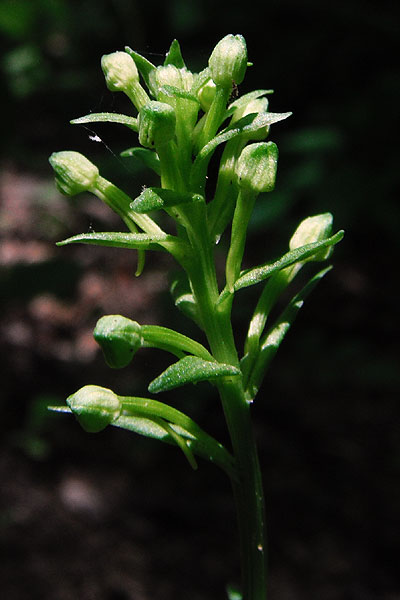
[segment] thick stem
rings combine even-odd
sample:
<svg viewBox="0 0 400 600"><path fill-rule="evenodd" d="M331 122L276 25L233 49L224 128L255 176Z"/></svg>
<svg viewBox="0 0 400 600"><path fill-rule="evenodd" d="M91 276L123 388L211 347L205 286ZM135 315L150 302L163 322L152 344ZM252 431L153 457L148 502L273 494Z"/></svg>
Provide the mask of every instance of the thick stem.
<svg viewBox="0 0 400 600"><path fill-rule="evenodd" d="M232 379L228 378L218 386L229 431L238 472L238 480L232 482L236 505L240 539L243 588L243 600L266 600L265 522L264 515L264 497L257 452L250 415L250 406L246 401L241 379L237 377ZM189 273L205 331L214 357L219 361L238 366L238 359L230 319L230 311L219 313L215 305L218 294L212 250L212 246L206 238L203 231L203 235L194 236L192 243L195 247L195 255L199 261Z"/></svg>
<svg viewBox="0 0 400 600"><path fill-rule="evenodd" d="M238 482L232 482L235 499L240 541L243 586L242 591L244 600L266 600L266 541L264 495L257 451L250 415L250 406L244 398L242 385L232 384L222 384L219 388L233 447L233 451L239 476Z"/></svg>

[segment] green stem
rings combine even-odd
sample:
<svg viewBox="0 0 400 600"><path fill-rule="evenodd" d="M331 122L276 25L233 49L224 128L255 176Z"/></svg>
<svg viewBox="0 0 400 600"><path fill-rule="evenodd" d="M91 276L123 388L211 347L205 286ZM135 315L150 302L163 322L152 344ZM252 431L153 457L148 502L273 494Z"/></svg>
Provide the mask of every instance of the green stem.
<svg viewBox="0 0 400 600"><path fill-rule="evenodd" d="M238 472L238 480L232 482L236 505L241 551L243 587L243 600L265 600L266 596L265 524L264 513L264 497L257 452L250 415L250 406L247 402L241 381L227 379L218 385ZM204 229L193 238L194 254L199 261L189 273L194 294L212 353L217 360L237 366L238 360L230 318L230 310L219 312L216 307L218 292L211 244Z"/></svg>
<svg viewBox="0 0 400 600"><path fill-rule="evenodd" d="M255 193L245 189L240 189L233 218L231 232L231 241L226 263L226 281L229 291L233 292L233 286L240 273L241 266L245 245L247 228L253 209L256 197Z"/></svg>
<svg viewBox="0 0 400 600"><path fill-rule="evenodd" d="M221 236L232 217L238 192L233 183L235 163L243 144L242 139L238 137L228 141L224 149L220 163L216 188L214 197L209 206L209 226L211 238L216 241Z"/></svg>
<svg viewBox="0 0 400 600"><path fill-rule="evenodd" d="M199 150L209 142L216 134L226 111L226 105L231 92L231 87L227 87L217 86L214 98L210 108L206 115L204 126L199 136L197 143Z"/></svg>

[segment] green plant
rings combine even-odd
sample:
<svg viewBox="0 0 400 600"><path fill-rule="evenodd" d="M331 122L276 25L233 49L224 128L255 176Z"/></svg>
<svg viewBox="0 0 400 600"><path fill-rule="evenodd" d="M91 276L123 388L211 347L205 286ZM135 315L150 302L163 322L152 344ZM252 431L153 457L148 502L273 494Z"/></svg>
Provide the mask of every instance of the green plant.
<svg viewBox="0 0 400 600"><path fill-rule="evenodd" d="M196 341L168 328L141 324L119 315L104 316L97 323L94 335L110 368L122 368L129 364L135 352L142 347L156 347L171 353L178 359L148 385L149 392L155 394L200 381L207 381L216 387L220 397L231 441L231 451L227 450L186 415L172 407L149 398L119 396L111 390L92 385L85 386L67 399L67 407L54 409L73 413L86 431L97 432L109 425L123 428L176 445L183 451L191 466L196 467L196 455L214 461L231 479L237 509L242 562L242 599L247 600L266 600L266 563L263 489L251 418L251 405L260 387L265 373L309 292L329 270L329 266L311 275L307 283L294 296L272 324L267 319L280 297L306 263L326 260L335 244L341 240L343 231L331 236L332 216L328 213L310 217L301 222L291 238L288 251L282 256L252 268L242 270L247 228L257 197L274 189L278 155L277 146L271 141L265 142L272 124L287 118L291 113L268 113L267 90L255 90L230 102L233 88L242 82L248 65L246 45L242 35L228 35L216 45L204 70L194 75L187 69L177 41L173 41L162 66L157 67L129 48L103 57L102 66L109 90L125 92L139 113L137 117L106 113L91 114L74 120L74 124L105 121L123 124L138 134L140 146L124 151L122 156L136 156L161 177L161 186L147 188L134 200L100 175L97 167L79 153L66 151L53 154L50 159L60 191L70 196L85 191L92 192L119 214L130 232L120 233L86 233L64 240L60 245L79 243L131 248L138 251L137 275L143 270L145 250L169 251L182 269L171 287L176 306L197 324L207 340L208 348ZM236 347L231 317L232 302L240 289L261 283L262 289L250 322L243 352ZM230 244L227 252L224 284L218 281L214 257L216 244L230 226ZM215 190L207 202L205 195L208 167L214 151L224 143ZM176 224L175 234L166 233L148 213L164 210ZM140 75L148 91L140 84ZM259 201L268 202L267 195Z"/></svg>

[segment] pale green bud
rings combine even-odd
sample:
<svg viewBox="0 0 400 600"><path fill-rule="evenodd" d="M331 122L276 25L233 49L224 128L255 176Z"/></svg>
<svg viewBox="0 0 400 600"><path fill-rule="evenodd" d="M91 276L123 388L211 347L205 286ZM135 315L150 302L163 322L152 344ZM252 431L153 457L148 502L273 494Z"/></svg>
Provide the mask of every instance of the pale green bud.
<svg viewBox="0 0 400 600"><path fill-rule="evenodd" d="M259 98L254 98L248 101L247 104L242 105L236 109L232 116L232 123L236 122L243 117L249 114L258 114L262 113L267 112L268 104L268 99L265 97L261 97Z"/></svg>
<svg viewBox="0 0 400 600"><path fill-rule="evenodd" d="M209 66L212 78L215 83L224 87L230 86L234 83L239 84L243 81L247 66L247 51L245 39L240 35L235 35L229 34L222 39L215 47L209 59Z"/></svg>
<svg viewBox="0 0 400 600"><path fill-rule="evenodd" d="M153 87L157 89L165 85L169 85L185 91L190 91L193 83L193 74L185 68L178 68L171 64L158 67L151 72L150 77Z"/></svg>
<svg viewBox="0 0 400 600"><path fill-rule="evenodd" d="M139 82L139 74L135 63L131 56L125 52L121 51L118 51L107 55L103 55L101 61L101 65L105 78L108 89L115 92L120 91L126 91L130 89L133 84Z"/></svg>
<svg viewBox="0 0 400 600"><path fill-rule="evenodd" d="M257 193L272 191L275 185L275 181L277 168L278 152L277 146L272 142L260 142L248 145L242 151L238 159L236 166L236 174L238 183L241 188Z"/></svg>
<svg viewBox="0 0 400 600"><path fill-rule="evenodd" d="M235 111L232 116L231 123L232 124L236 122L240 119L250 114L259 114L266 113L268 108L268 99L265 97L250 100L246 105L242 106ZM258 130L252 131L249 135L249 139L256 141L264 140L267 136L269 131L269 126L262 126Z"/></svg>
<svg viewBox="0 0 400 600"><path fill-rule="evenodd" d="M139 130L139 142L143 147L151 148L168 143L173 137L175 133L176 118L174 109L168 104L156 101L150 101L140 110L138 118Z"/></svg>
<svg viewBox="0 0 400 600"><path fill-rule="evenodd" d="M118 396L112 390L95 385L87 385L82 388L67 398L67 404L76 417L81 426L88 432L95 433L102 430L120 416L122 409L122 404Z"/></svg>
<svg viewBox="0 0 400 600"><path fill-rule="evenodd" d="M108 315L100 318L97 323L93 333L95 339L102 349L107 364L112 368L122 368L128 365L136 352L141 346L142 340L140 332L141 326L136 322L119 315Z"/></svg>
<svg viewBox="0 0 400 600"><path fill-rule="evenodd" d="M299 224L289 243L290 250L293 250L304 245L324 240L330 236L333 222L333 217L331 213L324 213L318 215L312 216L305 219ZM313 256L307 259L303 262L312 261L322 261L329 257L332 251L332 247L322 250Z"/></svg>
<svg viewBox="0 0 400 600"><path fill-rule="evenodd" d="M206 112L209 110L214 99L216 91L216 85L212 79L209 79L199 90L197 95L201 105L201 108Z"/></svg>
<svg viewBox="0 0 400 600"><path fill-rule="evenodd" d="M63 151L53 153L48 160L55 172L55 180L57 187L61 193L70 196L93 189L95 187L99 174L98 168L83 155L74 151Z"/></svg>

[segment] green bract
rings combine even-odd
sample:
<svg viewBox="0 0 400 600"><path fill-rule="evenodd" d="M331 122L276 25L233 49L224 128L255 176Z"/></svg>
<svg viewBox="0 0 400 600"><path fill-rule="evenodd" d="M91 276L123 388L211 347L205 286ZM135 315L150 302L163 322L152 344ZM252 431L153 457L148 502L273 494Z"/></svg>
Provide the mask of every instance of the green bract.
<svg viewBox="0 0 400 600"><path fill-rule="evenodd" d="M300 284L297 275L308 262L327 260L344 231L332 232L332 214L326 213L303 219L290 239L288 251L277 257L266 246L260 249L260 263L253 265L246 252L247 229L260 193L274 191L279 150L273 141L264 141L277 124L291 116L290 112L269 112L268 89L257 89L242 95L237 87L243 81L247 66L247 48L243 36L229 34L218 42L202 71L193 74L187 67L176 39L172 42L162 65L157 66L131 48L103 56L101 64L109 90L126 93L133 105L127 116L115 113L92 113L71 121L76 125L107 123L127 126L133 137L132 146L120 154L128 161L139 161L151 172L142 189L134 198L100 175L96 166L78 152L56 152L50 158L59 190L68 195L91 191L121 218L123 231L91 232L71 236L58 245L81 243L131 250L138 254L136 275L140 275L145 265L145 251L169 253L177 264L170 290L175 306L200 329L198 340L165 326L140 324L122 315L109 315L99 318L93 334L108 365L116 369L128 366L138 349L158 349L173 358L160 369L158 360L148 360L151 379L147 389L151 395L175 390L189 407L211 388L201 382L211 382L217 391L226 421L231 452L209 435L188 416L168 404L139 396L120 396L109 389L93 385L83 387L67 399L67 407L52 407L58 412L73 413L86 431L97 432L110 425L178 447L194 469L197 457L211 461L230 477L234 492L240 532L243 586L241 600L266 600L265 534L263 488L251 418L251 406L275 355L312 289L330 270L330 264L319 270L308 264ZM259 296L249 313L247 333L237 335L232 323L232 307L240 298L242 289L252 286ZM191 392L192 386L198 384L196 397ZM240 312L244 315L248 306L246 302ZM237 341L244 338L243 349ZM216 247L222 235L225 240Z"/></svg>

